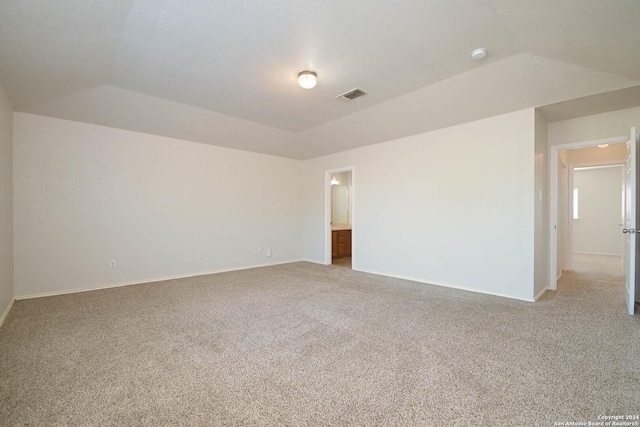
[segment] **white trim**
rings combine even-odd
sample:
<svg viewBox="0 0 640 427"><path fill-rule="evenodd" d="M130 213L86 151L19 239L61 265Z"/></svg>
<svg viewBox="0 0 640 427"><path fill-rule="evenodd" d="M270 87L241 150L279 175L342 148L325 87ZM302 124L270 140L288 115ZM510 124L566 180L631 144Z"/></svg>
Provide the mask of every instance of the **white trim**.
<svg viewBox="0 0 640 427"><path fill-rule="evenodd" d="M592 255L603 256L618 257L622 257L622 254L603 253L589 252L575 251L572 253L577 254Z"/></svg>
<svg viewBox="0 0 640 427"><path fill-rule="evenodd" d="M86 288L76 289L69 289L65 290L18 296L15 297L15 300L21 300L52 296L85 292L106 289L128 286L180 279L201 276L236 271L246 270L256 268L272 266L304 261L301 259L266 264L261 264L235 268L217 270L206 272L201 272L190 274L170 276L159 278L154 278L141 281L132 281Z"/></svg>
<svg viewBox="0 0 640 427"><path fill-rule="evenodd" d="M574 223L573 219L574 215L574 210L573 197L569 196L574 188L574 173L573 168L571 164L569 164L568 171L568 176L567 187L566 192L568 197L567 222L567 241L562 243L566 246L565 256L567 254L571 254L571 257L567 260L566 267L571 270L573 270L573 235Z"/></svg>
<svg viewBox="0 0 640 427"><path fill-rule="evenodd" d="M548 226L549 232L549 275L550 275L548 287L552 290L557 290L557 279L556 277L558 269L558 189L559 185L558 168L558 155L560 150L552 146L549 150L549 213L549 222Z"/></svg>
<svg viewBox="0 0 640 427"><path fill-rule="evenodd" d="M572 207L572 205L568 198L568 192L570 188L571 176L571 171L567 162L562 158L559 170L559 180L558 189L561 194L566 194L564 200L561 200L558 206L558 212L561 216L558 220L558 229L560 233L557 240L564 243L564 237L570 235L573 223L569 221L569 217ZM562 271L568 269L572 269L572 256L568 256L569 252L572 248L571 246L572 242L569 241L567 247L561 245L557 248L562 248L562 251L558 252L557 258L560 263L558 276L562 277ZM566 184L563 189L559 189L561 184Z"/></svg>
<svg viewBox="0 0 640 427"><path fill-rule="evenodd" d="M534 297L534 301L538 301L542 296L548 289L548 287L546 287Z"/></svg>
<svg viewBox="0 0 640 427"><path fill-rule="evenodd" d="M429 281L419 278L401 275L394 275L366 270L353 270L357 271L386 277L390 277L410 281L453 289L472 292L481 294L513 299L526 302L535 302L535 300L530 298L525 298L504 294L471 288L460 285L450 283L435 281Z"/></svg>
<svg viewBox="0 0 640 427"><path fill-rule="evenodd" d="M558 155L560 150L583 148L606 144L620 143L628 141L629 136L621 136L602 139L557 145L553 145L549 147L549 194L550 198L549 209L549 290L557 290L557 271L558 255L557 257L558 245L557 227L558 221L558 187L559 183L558 170ZM607 162L602 162L599 164L607 164ZM571 164L571 169L575 166Z"/></svg>
<svg viewBox="0 0 640 427"><path fill-rule="evenodd" d="M12 307L15 300L15 298L13 298L5 310L2 316L1 318L0 316L0 327L2 326L10 311Z"/></svg>
<svg viewBox="0 0 640 427"><path fill-rule="evenodd" d="M583 166L579 163L573 165L573 171L594 170L613 168L618 167L623 168L625 164L621 163L615 163L603 162L605 163L597 162L588 162L592 165Z"/></svg>
<svg viewBox="0 0 640 427"><path fill-rule="evenodd" d="M355 214L356 210L355 196L356 192L355 185L355 167L351 166L325 171L325 260L324 265L332 265L332 246L331 207L331 175L333 174L345 172L351 172L351 191L349 195L350 199L351 213L352 245L352 249L353 247L354 236L353 232L356 216ZM353 262L353 254L352 256L352 264Z"/></svg>
<svg viewBox="0 0 640 427"><path fill-rule="evenodd" d="M560 150L572 149L583 148L591 147L599 145L607 144L626 143L629 139L629 135L618 137L611 137L602 139L594 140L590 140L570 143L550 146L550 148Z"/></svg>

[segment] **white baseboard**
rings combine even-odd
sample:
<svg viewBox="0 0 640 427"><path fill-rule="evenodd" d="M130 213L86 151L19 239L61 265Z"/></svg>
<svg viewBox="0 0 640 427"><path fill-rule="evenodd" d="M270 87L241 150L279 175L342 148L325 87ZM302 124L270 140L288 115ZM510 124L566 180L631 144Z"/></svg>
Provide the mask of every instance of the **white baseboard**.
<svg viewBox="0 0 640 427"><path fill-rule="evenodd" d="M268 264L260 264L235 268L215 270L206 272L200 272L191 274L170 276L105 285L78 289L71 289L35 294L31 294L16 296L14 300L21 300L69 294L136 285L178 279L235 271L286 264L303 261L321 265L328 265L320 262L304 259L297 259ZM390 277L422 283L478 293L513 299L528 302L535 302L547 289L543 290L535 299L524 298L493 292L471 288L455 284L435 281L429 281L422 279L408 276L394 275L373 271L352 269L352 270L386 277ZM4 317L8 313L10 306L6 311Z"/></svg>
<svg viewBox="0 0 640 427"><path fill-rule="evenodd" d="M538 301L538 299L550 288L546 287L543 290L534 297L534 301Z"/></svg>
<svg viewBox="0 0 640 427"><path fill-rule="evenodd" d="M307 262L319 265L332 265L331 263L327 263L323 261L312 260L308 259L304 259L301 261L306 262Z"/></svg>
<svg viewBox="0 0 640 427"><path fill-rule="evenodd" d="M223 269L204 272L199 272L191 274L179 275L146 279L92 287L76 289L71 289L49 292L16 296L14 300L21 300L45 297L77 293L128 286L171 280L215 274L227 272L246 270L256 268L279 265L302 261L303 260L292 260L266 264L260 264L248 266L227 269Z"/></svg>
<svg viewBox="0 0 640 427"><path fill-rule="evenodd" d="M587 255L605 256L616 257L620 257L623 255L619 254L603 253L589 252L585 252L575 251L572 253L576 254Z"/></svg>
<svg viewBox="0 0 640 427"><path fill-rule="evenodd" d="M528 302L535 302L534 299L518 297L511 295L501 294L499 293L476 289L460 285L436 281L430 281L419 278L411 277L407 276L391 275L390 274L364 270L355 270L353 271L358 271L366 273L412 281L455 289L477 293L496 296Z"/></svg>
<svg viewBox="0 0 640 427"><path fill-rule="evenodd" d="M8 315L12 307L15 300L15 299L16 298L12 299L2 315L2 317L0 317L0 327L1 327Z"/></svg>

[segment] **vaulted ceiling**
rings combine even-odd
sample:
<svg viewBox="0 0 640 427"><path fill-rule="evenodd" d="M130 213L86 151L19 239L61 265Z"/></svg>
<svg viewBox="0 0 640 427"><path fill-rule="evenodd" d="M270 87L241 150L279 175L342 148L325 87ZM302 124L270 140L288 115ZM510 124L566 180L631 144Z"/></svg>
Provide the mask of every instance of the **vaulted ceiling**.
<svg viewBox="0 0 640 427"><path fill-rule="evenodd" d="M0 80L16 110L299 159L323 155L525 108L538 107L589 96L592 111L615 108L615 101L599 107L597 93L620 93L627 104L634 102L640 80L640 2L636 0L330 0L323 1L291 0L249 1L221 0L1 0L0 5ZM307 91L296 85L297 72L308 68L318 73L318 87ZM357 86L369 94L345 104L334 97ZM489 49L484 61L472 61L469 53L480 46ZM554 114L564 117L571 112L556 110Z"/></svg>

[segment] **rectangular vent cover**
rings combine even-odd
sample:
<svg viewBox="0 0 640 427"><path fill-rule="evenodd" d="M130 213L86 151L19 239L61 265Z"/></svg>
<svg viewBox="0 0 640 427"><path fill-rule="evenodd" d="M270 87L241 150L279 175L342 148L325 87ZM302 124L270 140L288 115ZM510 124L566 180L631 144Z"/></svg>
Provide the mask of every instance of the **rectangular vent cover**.
<svg viewBox="0 0 640 427"><path fill-rule="evenodd" d="M335 98L342 101L349 102L354 99L367 94L365 92L358 88L356 88L351 90L337 96Z"/></svg>

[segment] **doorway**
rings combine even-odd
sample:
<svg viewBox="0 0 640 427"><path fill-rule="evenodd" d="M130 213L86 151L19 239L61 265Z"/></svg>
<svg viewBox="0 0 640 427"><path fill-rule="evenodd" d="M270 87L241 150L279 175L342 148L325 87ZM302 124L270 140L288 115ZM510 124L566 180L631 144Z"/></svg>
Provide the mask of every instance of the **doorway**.
<svg viewBox="0 0 640 427"><path fill-rule="evenodd" d="M354 199L354 167L350 167L342 169L326 171L326 210L327 246L326 263L351 269L353 265L353 249Z"/></svg>
<svg viewBox="0 0 640 427"><path fill-rule="evenodd" d="M597 257L604 254L601 249L594 249L580 241L582 254L574 255L574 228L581 227L582 223L575 224L580 221L580 189L574 192L575 170L595 170L600 167L617 167L626 160L625 144L629 137L618 137L568 144L550 147L550 212L549 289L556 290L558 280L562 275L563 270L573 270L577 267L581 268L594 263L592 255ZM609 260L603 258L603 268L609 268L611 263L616 264L617 259ZM619 229L621 235L620 219L609 225ZM623 274L618 263L615 270L618 274ZM582 235L588 235L588 227L583 227L587 232ZM615 207L621 211L621 203ZM616 192L621 193L621 186ZM621 246L622 238L618 236Z"/></svg>
<svg viewBox="0 0 640 427"><path fill-rule="evenodd" d="M593 166L573 166L571 175L572 187L572 196L571 205L572 217L568 219L571 223L570 244L572 255L572 270L576 272L605 274L622 277L624 273L624 267L622 263L625 244L625 238L621 230L624 219L624 164L609 164ZM563 246L570 242L562 241ZM615 147L623 148L622 154L627 147Z"/></svg>

